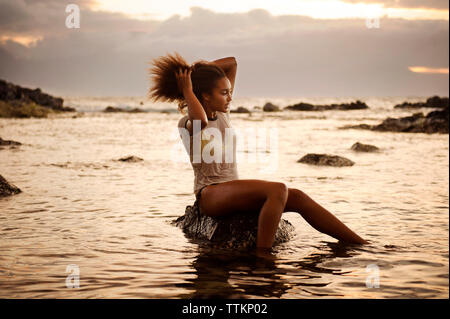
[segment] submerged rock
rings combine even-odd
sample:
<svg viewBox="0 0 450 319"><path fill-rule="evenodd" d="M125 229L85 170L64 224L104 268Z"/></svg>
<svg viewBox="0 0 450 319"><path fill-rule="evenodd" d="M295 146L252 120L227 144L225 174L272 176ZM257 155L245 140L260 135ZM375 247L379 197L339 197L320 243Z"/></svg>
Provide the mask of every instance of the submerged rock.
<svg viewBox="0 0 450 319"><path fill-rule="evenodd" d="M8 196L20 193L21 191L19 188L13 185L8 183L7 180L0 175L0 197Z"/></svg>
<svg viewBox="0 0 450 319"><path fill-rule="evenodd" d="M341 127L341 129L355 128L356 129L367 129L375 131L395 132L416 133L425 133L429 134L436 133L449 134L449 110L448 106L442 110L432 111L425 116L422 112L412 114L414 115L396 119L398 118L386 118L381 124L375 125L362 124L356 125L352 125Z"/></svg>
<svg viewBox="0 0 450 319"><path fill-rule="evenodd" d="M316 105L305 103L301 103L303 102L293 105L291 105L284 108L288 110L303 111L314 111L337 110L351 110L364 109L368 109L368 107L365 103L358 100L355 102L338 104L324 105Z"/></svg>
<svg viewBox="0 0 450 319"><path fill-rule="evenodd" d="M375 146L367 144L364 144L357 142L356 143L352 145L351 149L355 151L362 152L375 152L379 150L379 148Z"/></svg>
<svg viewBox="0 0 450 319"><path fill-rule="evenodd" d="M138 162L143 161L143 159L135 156L126 156L128 157L123 157L119 159L118 160L118 161L127 162Z"/></svg>
<svg viewBox="0 0 450 319"><path fill-rule="evenodd" d="M346 158L338 156L325 154L316 154L312 153L314 154L308 154L304 156L296 162L315 165L326 166L332 166L339 167L348 166L352 166L356 163Z"/></svg>
<svg viewBox="0 0 450 319"><path fill-rule="evenodd" d="M185 214L172 222L176 226L181 228L187 236L191 238L208 240L212 243L220 243L221 246L237 248L251 248L256 247L257 230L259 214L232 214L226 217L214 218L200 214L197 204L192 206L187 206L185 210ZM294 227L288 221L281 219L275 236L274 245L289 241L294 235Z"/></svg>
<svg viewBox="0 0 450 319"><path fill-rule="evenodd" d="M137 108L131 108L133 109L115 107L112 106L108 106L102 111L107 113L120 112L137 113L141 113L145 112L144 110Z"/></svg>

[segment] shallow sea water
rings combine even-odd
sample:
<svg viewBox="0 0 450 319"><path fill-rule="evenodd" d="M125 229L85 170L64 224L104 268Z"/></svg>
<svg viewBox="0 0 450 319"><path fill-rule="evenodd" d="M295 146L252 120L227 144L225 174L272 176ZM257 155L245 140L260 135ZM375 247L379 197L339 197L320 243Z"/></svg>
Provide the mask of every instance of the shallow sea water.
<svg viewBox="0 0 450 319"><path fill-rule="evenodd" d="M365 246L344 245L314 229L293 211L282 216L296 227L296 236L290 242L274 247L274 261L257 258L251 252L212 248L204 242L190 239L169 223L183 214L186 206L194 202L192 168L179 151L183 149L175 128L180 115L175 113L115 114L88 111L82 116L45 119L0 119L0 137L24 143L20 147L0 149L0 174L22 190L22 194L0 199L0 298L370 298L449 298L449 272L449 135L435 134L386 133L338 128L348 124L377 123L389 116L400 117L417 111L393 110L391 106L352 111L299 112L231 114L233 128L244 129L277 128L278 147L265 152L240 152L244 159L238 165L240 179L261 179L285 182L289 187L301 189L370 243ZM347 157L356 163L351 167L316 167L295 162L308 153L325 153ZM349 148L357 141L379 147L378 153L356 153ZM67 288L68 276L76 274L79 270L79 288ZM125 163L116 160L129 154L144 158L143 162ZM277 165L267 171L268 163ZM253 163L248 155L255 155Z"/></svg>

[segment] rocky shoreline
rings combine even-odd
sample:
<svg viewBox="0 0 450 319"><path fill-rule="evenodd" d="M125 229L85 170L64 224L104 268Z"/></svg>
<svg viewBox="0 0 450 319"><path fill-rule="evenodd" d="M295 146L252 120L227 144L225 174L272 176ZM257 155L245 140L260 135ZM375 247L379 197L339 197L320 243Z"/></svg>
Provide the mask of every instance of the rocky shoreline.
<svg viewBox="0 0 450 319"><path fill-rule="evenodd" d="M1 79L0 80L0 117L7 118L27 118L31 117L46 118L50 113L69 112L76 112L75 108L63 106L64 100L59 97L54 97L46 93L42 92L40 88L32 89L22 87Z"/></svg>
<svg viewBox="0 0 450 319"><path fill-rule="evenodd" d="M284 110L301 111L314 111L337 110L352 110L367 109L369 108L366 103L357 100L357 101L349 103L334 104L326 105L315 105L301 102L296 104L287 106L283 108L281 108L277 105L268 102L262 107L258 106L254 106L253 109L256 110L262 109L263 112L280 112ZM241 106L237 107L239 108L229 111L232 113L252 113L248 108Z"/></svg>
<svg viewBox="0 0 450 319"><path fill-rule="evenodd" d="M362 102L358 100L356 102L336 104L326 105L316 105L305 103L299 103L285 107L284 109L296 111L314 111L337 110L354 110L367 109L369 108L365 102Z"/></svg>
<svg viewBox="0 0 450 319"><path fill-rule="evenodd" d="M440 108L444 109L449 107L449 98L444 97L442 98L438 96L434 96L427 99L426 102L422 102L412 103L406 102L394 106L395 109L400 109L419 108Z"/></svg>
<svg viewBox="0 0 450 319"><path fill-rule="evenodd" d="M429 112L426 116L421 112L406 117L398 118L387 118L381 123L377 125L362 124L356 125L349 125L338 128L341 129L365 129L374 131L389 132L419 133L424 133L431 134L436 133L445 134L449 134L449 108L448 105L443 109Z"/></svg>

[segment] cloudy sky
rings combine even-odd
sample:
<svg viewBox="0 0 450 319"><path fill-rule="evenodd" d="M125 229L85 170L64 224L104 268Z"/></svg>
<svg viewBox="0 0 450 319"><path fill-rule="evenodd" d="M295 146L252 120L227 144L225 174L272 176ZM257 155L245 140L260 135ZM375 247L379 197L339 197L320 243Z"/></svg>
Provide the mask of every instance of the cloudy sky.
<svg viewBox="0 0 450 319"><path fill-rule="evenodd" d="M126 0L0 0L0 78L23 86L38 87L52 94L69 96L80 95L103 96L145 96L150 85L148 71L150 59L170 53L179 52L189 63L200 59L211 60L233 55L239 61L235 92L236 97L262 96L266 97L361 96L448 96L449 76L449 1L437 0L231 0L224 1L208 0ZM80 28L67 28L66 21L71 12L66 12L67 4L77 4L80 10Z"/></svg>

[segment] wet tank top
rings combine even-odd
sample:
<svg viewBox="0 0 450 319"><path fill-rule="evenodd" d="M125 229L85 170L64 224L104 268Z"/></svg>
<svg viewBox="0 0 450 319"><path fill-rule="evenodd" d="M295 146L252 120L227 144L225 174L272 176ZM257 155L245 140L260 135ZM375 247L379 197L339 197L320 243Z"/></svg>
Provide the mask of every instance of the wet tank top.
<svg viewBox="0 0 450 319"><path fill-rule="evenodd" d="M219 183L238 179L237 165L236 160L236 136L234 131L231 127L229 113L217 112L217 118L214 120L208 120L208 125L198 133L191 136L185 126L189 118L187 114L178 121L178 127L183 144L189 156L194 172L194 185L193 189L195 195L203 187L215 183Z"/></svg>

